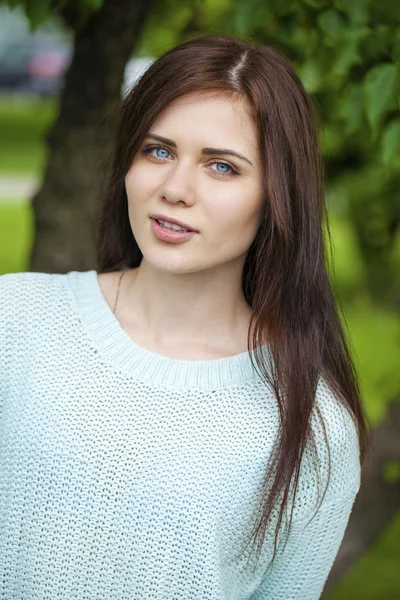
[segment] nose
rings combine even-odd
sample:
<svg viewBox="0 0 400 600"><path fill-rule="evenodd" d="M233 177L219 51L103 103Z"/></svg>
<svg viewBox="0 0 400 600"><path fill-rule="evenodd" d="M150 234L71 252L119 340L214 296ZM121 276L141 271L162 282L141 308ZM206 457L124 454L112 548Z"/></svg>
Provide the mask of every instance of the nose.
<svg viewBox="0 0 400 600"><path fill-rule="evenodd" d="M183 163L179 164L176 163L168 169L164 180L160 190L161 197L172 203L182 202L185 204L190 205L194 203L195 196L194 187L194 176L192 168L188 164L184 165Z"/></svg>

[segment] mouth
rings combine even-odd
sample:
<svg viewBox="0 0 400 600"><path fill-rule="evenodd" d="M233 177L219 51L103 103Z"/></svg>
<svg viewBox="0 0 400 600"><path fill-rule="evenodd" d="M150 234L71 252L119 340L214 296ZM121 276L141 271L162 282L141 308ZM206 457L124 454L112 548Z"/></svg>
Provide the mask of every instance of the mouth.
<svg viewBox="0 0 400 600"><path fill-rule="evenodd" d="M184 241L197 234L192 230L181 228L175 229L175 228L160 224L158 220L154 218L151 218L152 228L153 233L157 238L166 242L179 242Z"/></svg>
<svg viewBox="0 0 400 600"><path fill-rule="evenodd" d="M159 214L155 214L150 216L150 218L158 222L161 227L172 229L178 231L191 232L198 233L198 231L192 227L187 224L176 219L172 219L166 216Z"/></svg>
<svg viewBox="0 0 400 600"><path fill-rule="evenodd" d="M152 219L157 222L160 227L174 231L182 233L193 232L194 234L194 230L188 229L190 228L181 227L173 223L171 223L164 221L156 219Z"/></svg>

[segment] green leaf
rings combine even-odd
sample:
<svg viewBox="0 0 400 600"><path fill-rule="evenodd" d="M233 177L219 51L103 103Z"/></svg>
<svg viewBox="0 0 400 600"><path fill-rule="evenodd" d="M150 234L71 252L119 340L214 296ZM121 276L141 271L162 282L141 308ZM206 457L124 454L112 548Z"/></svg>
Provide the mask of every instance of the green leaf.
<svg viewBox="0 0 400 600"><path fill-rule="evenodd" d="M88 8L94 11L98 10L103 5L104 1L105 0L85 0L85 4L86 4Z"/></svg>
<svg viewBox="0 0 400 600"><path fill-rule="evenodd" d="M232 13L234 26L234 30L239 37L248 37L252 30L257 26L265 19L267 12L267 8L266 4L257 0L248 0L244 3L243 0L232 0Z"/></svg>
<svg viewBox="0 0 400 600"><path fill-rule="evenodd" d="M400 28L396 31L393 43L392 52L393 61L400 62Z"/></svg>
<svg viewBox="0 0 400 600"><path fill-rule="evenodd" d="M25 0L25 11L30 24L31 31L33 31L39 27L45 21L51 16L51 0Z"/></svg>
<svg viewBox="0 0 400 600"><path fill-rule="evenodd" d="M345 132L350 135L362 128L364 116L363 93L362 85L353 84L348 87L345 92L341 103L340 104L340 116L345 122Z"/></svg>
<svg viewBox="0 0 400 600"><path fill-rule="evenodd" d="M400 80L399 69L395 64L387 63L377 65L370 69L367 74L364 83L364 94L367 120L375 132L386 114L397 107L397 97L400 90Z"/></svg>
<svg viewBox="0 0 400 600"><path fill-rule="evenodd" d="M311 59L306 60L302 65L298 67L298 71L303 84L308 93L313 94L317 92L320 88L322 81L323 77L319 63L313 58L309 58Z"/></svg>
<svg viewBox="0 0 400 600"><path fill-rule="evenodd" d="M332 68L332 73L338 75L347 74L353 66L361 62L361 58L359 50L359 44L358 40L352 37L347 38L340 45L336 58L333 63Z"/></svg>
<svg viewBox="0 0 400 600"><path fill-rule="evenodd" d="M368 21L368 16L369 0L335 0L334 4L336 8L343 12L347 14L351 23L357 25L364 24Z"/></svg>
<svg viewBox="0 0 400 600"><path fill-rule="evenodd" d="M311 8L321 9L321 0L303 0L303 3Z"/></svg>
<svg viewBox="0 0 400 600"><path fill-rule="evenodd" d="M5 4L7 5L12 9L13 9L19 5L24 4L24 0L5 0Z"/></svg>
<svg viewBox="0 0 400 600"><path fill-rule="evenodd" d="M393 35L394 33L392 28L387 24L380 24L372 27L365 45L365 54L366 62L370 62L372 64L380 61L382 56L388 56L392 43Z"/></svg>
<svg viewBox="0 0 400 600"><path fill-rule="evenodd" d="M325 10L318 15L318 24L320 28L331 40L336 41L340 39L342 35L343 29L345 25L343 18L335 11L331 10Z"/></svg>
<svg viewBox="0 0 400 600"><path fill-rule="evenodd" d="M395 120L390 121L384 131L382 138L382 158L383 162L387 165L395 161L393 160L400 157L400 118Z"/></svg>

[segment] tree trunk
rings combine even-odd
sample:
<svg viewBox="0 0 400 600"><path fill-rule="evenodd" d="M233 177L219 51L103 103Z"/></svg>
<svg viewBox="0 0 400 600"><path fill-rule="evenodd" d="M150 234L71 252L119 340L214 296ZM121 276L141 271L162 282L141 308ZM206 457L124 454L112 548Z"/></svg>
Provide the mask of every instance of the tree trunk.
<svg viewBox="0 0 400 600"><path fill-rule="evenodd" d="M74 53L60 100L60 110L58 118L47 135L48 156L42 186L32 199L35 224L35 236L31 254L30 270L34 271L64 273L73 270L85 270L96 268L95 241L95 220L102 183L110 158L121 102L121 86L126 64L132 53L146 17L155 0L105 0L101 9L95 13L80 27L75 30ZM73 24L71 12L66 19Z"/></svg>

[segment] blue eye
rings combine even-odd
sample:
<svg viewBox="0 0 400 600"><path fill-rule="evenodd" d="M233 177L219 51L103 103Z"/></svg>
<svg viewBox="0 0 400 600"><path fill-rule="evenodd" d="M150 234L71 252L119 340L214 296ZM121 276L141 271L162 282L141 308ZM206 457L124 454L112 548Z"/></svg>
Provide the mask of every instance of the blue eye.
<svg viewBox="0 0 400 600"><path fill-rule="evenodd" d="M146 155L151 154L154 150L157 152L161 152L165 153L164 155L156 154L155 157L163 159L167 158L169 157L165 156L170 154L169 150L161 146L157 145L151 145L144 148L143 147L142 153Z"/></svg>
<svg viewBox="0 0 400 600"><path fill-rule="evenodd" d="M210 166L217 165L221 166L225 169L220 171L217 167L217 170L213 169L212 170L219 175L226 176L236 175L240 175L240 172L227 163L216 161L210 164L212 165Z"/></svg>
<svg viewBox="0 0 400 600"><path fill-rule="evenodd" d="M159 158L166 158L168 157L165 155L169 155L169 151L161 147L154 147L156 148L151 149L156 151L156 156ZM159 152L164 153L164 155L160 154L157 153Z"/></svg>
<svg viewBox="0 0 400 600"><path fill-rule="evenodd" d="M217 166L221 166L227 170L218 170L221 174L225 174L230 172L229 171L231 168L228 164L219 162L217 163L211 163L217 165Z"/></svg>

